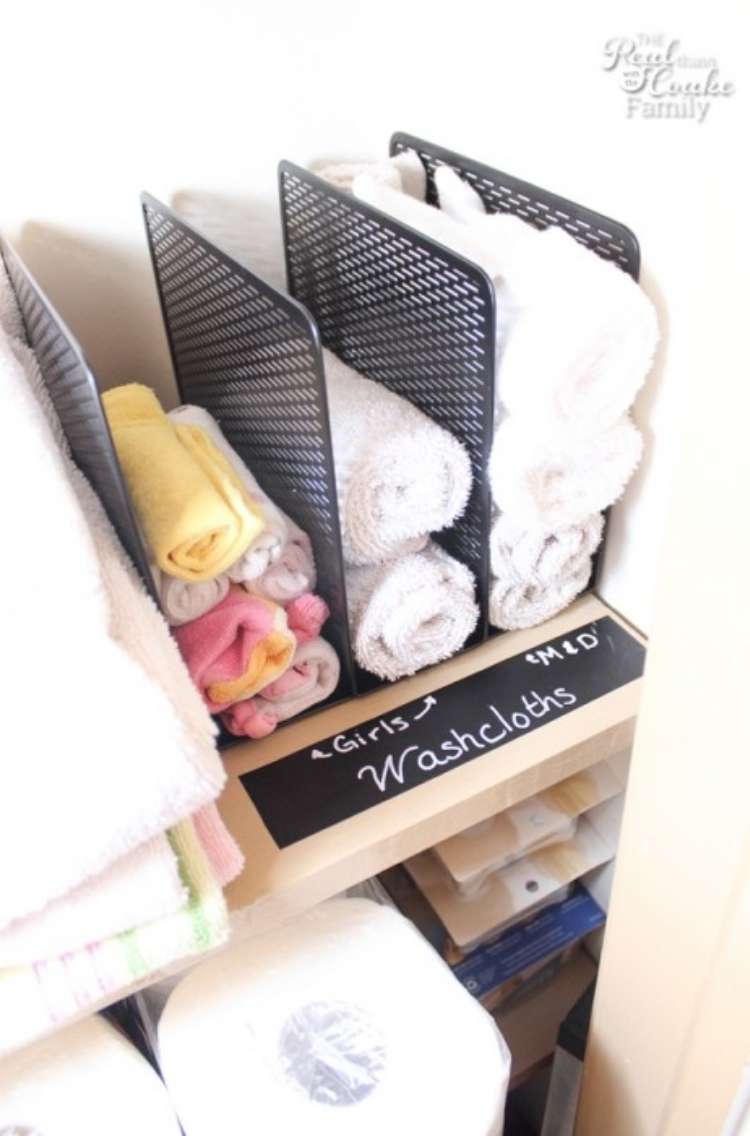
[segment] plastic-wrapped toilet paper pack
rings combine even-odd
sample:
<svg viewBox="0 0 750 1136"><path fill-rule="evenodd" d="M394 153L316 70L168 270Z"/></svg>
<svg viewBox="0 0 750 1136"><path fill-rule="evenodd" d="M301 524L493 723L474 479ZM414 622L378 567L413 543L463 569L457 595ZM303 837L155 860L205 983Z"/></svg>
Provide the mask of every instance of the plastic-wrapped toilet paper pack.
<svg viewBox="0 0 750 1136"><path fill-rule="evenodd" d="M186 1136L236 1136L252 1131L268 1136L372 1136L413 1131L429 1132L431 1136L501 1136L511 1056L491 1017L471 998L407 920L393 910L364 899L332 899L289 925L231 948L194 969L170 994L158 1025L160 1065Z"/></svg>
<svg viewBox="0 0 750 1136"><path fill-rule="evenodd" d="M180 1136L179 1127L165 1088L155 1071L133 1046L111 1025L102 1018L93 1017L0 1061L0 1133L16 1136Z"/></svg>

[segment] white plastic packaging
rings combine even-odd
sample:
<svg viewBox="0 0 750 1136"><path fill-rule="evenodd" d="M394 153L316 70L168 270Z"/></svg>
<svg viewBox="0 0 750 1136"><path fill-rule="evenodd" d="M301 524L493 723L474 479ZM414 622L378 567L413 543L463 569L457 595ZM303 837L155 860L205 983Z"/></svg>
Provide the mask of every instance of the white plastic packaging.
<svg viewBox="0 0 750 1136"><path fill-rule="evenodd" d="M199 965L169 992L157 1028L161 1070L187 1136L232 1136L254 1131L273 1136L302 1132L307 1136L383 1136L420 1130L438 1136L501 1136L511 1056L493 1020L466 991L409 922L393 910L364 899L331 900L286 926L238 945Z"/></svg>
<svg viewBox="0 0 750 1136"><path fill-rule="evenodd" d="M0 1061L0 1133L22 1136L179 1136L178 1123L164 1086L154 1070L131 1043L103 1018L92 1017Z"/></svg>

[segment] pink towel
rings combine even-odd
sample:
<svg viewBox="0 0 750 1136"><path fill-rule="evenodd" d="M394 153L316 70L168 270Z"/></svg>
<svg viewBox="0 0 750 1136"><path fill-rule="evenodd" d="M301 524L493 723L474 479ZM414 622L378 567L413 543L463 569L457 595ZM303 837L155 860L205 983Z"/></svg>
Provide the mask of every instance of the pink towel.
<svg viewBox="0 0 750 1136"><path fill-rule="evenodd" d="M219 885L222 889L240 875L245 865L245 859L236 841L224 823L216 805L212 802L196 813L193 819L196 833L208 857L212 869Z"/></svg>
<svg viewBox="0 0 750 1136"><path fill-rule="evenodd" d="M174 629L175 638L195 684L200 691L209 710L218 713L238 701L252 696L279 677L291 664L296 644L293 634L289 631L285 611L273 602L245 592L241 587L233 586L225 598L199 618Z"/></svg>
<svg viewBox="0 0 750 1136"><path fill-rule="evenodd" d="M306 643L320 635L322 628L330 614L329 608L322 598L312 593L307 593L289 602L285 607L289 629L295 635L298 645Z"/></svg>
<svg viewBox="0 0 750 1136"><path fill-rule="evenodd" d="M317 638L300 645L295 653L293 666L279 678L264 688L260 695L237 703L222 714L222 722L233 735L260 738L272 733L279 722L288 720L329 697L337 687L340 671L340 663L335 651L325 640Z"/></svg>

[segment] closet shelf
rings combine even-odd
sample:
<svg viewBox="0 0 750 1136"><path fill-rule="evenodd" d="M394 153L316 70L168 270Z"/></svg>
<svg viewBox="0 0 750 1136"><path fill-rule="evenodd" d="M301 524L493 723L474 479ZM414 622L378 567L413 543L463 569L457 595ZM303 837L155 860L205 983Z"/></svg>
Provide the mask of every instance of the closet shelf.
<svg viewBox="0 0 750 1136"><path fill-rule="evenodd" d="M391 720L413 700L427 700L436 691L439 705L448 701L440 692L452 683L470 710L477 693L470 679L515 656L527 657L562 636L574 640L584 625L608 618L627 633L625 639L640 654L641 636L591 593L540 628L501 635L411 679L330 708L284 728L264 740L239 744L224 754L229 776L219 809L246 856L246 869L227 891L234 940L260 933L336 894L588 766L628 749L632 741L641 683L639 676L501 745L372 807L281 848L275 842L239 778L253 771L269 767L336 734L351 733L371 719ZM201 961L194 956L173 963L58 1022L61 1028ZM594 666L601 686L601 671L620 666L616 646L623 639L607 623L601 628L609 644ZM286 789L288 800L306 805L306 798L290 773ZM500 671L491 698L503 705L505 672ZM338 756L343 761L356 761L357 749ZM540 660L534 674L547 671ZM430 735L423 721L420 736ZM438 715L431 720L444 728Z"/></svg>
<svg viewBox="0 0 750 1136"><path fill-rule="evenodd" d="M220 804L223 816L246 856L246 871L227 889L234 930L239 935L258 933L403 860L590 765L630 748L642 681L637 678L507 742L387 800L279 849L239 778L338 735L357 736L357 727L373 719L390 721L404 706L516 656L527 656L561 636L571 636L584 625L609 617L642 645L639 634L592 593L541 627L501 635L417 676L331 708L290 725L263 740L239 745L224 755L230 779ZM309 772L304 783L296 784L292 758L283 791L291 805L308 804ZM330 762L363 764L358 748L316 762L321 771ZM614 646L595 663L597 669L620 665ZM533 674L543 688L546 665L540 660ZM497 705L502 703L503 672L497 681ZM390 749L394 754L404 749L397 734ZM476 696L466 683L466 700Z"/></svg>

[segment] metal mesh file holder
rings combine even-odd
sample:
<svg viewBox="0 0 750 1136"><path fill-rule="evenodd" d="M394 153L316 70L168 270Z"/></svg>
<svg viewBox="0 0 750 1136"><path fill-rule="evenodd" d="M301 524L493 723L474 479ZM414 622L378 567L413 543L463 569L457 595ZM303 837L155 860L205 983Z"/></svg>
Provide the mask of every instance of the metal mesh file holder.
<svg viewBox="0 0 750 1136"><path fill-rule="evenodd" d="M467 647L486 638L490 505L486 470L492 435L495 322L494 291L488 276L478 266L335 188L317 176L287 161L278 169L289 291L309 309L318 324L323 344L358 371L404 397L463 442L470 455L474 480L470 501L462 518L435 539L473 571L482 613L479 627Z"/></svg>
<svg viewBox="0 0 750 1136"><path fill-rule="evenodd" d="M59 419L73 458L98 494L111 522L155 602L159 603L144 542L141 536L134 508L121 470L94 377L79 344L47 298L19 256L7 241L0 239L0 252L17 298L29 344L36 356L42 380Z"/></svg>
<svg viewBox="0 0 750 1136"><path fill-rule="evenodd" d="M427 175L427 200L434 205L438 202L433 173L439 165L448 165L473 186L482 199L488 212L510 212L540 230L555 225L564 229L583 245L604 259L613 262L637 281L640 269L640 248L635 234L623 224L581 205L510 175L404 132L397 132L391 138L390 153L395 154L407 150L415 150L425 167ZM605 510L605 534L594 558L588 588L594 588L600 570L609 510ZM502 336L502 310L497 316ZM499 389L496 397L501 400L503 392Z"/></svg>
<svg viewBox="0 0 750 1136"><path fill-rule="evenodd" d="M314 321L299 303L268 285L148 194L142 195L142 204L147 236L180 399L204 408L216 419L230 444L252 471L268 496L309 535L314 549L318 578L317 590L328 603L332 614L323 632L341 659L341 678L334 699L355 694L354 671L349 638L338 512L319 336Z"/></svg>
<svg viewBox="0 0 750 1136"><path fill-rule="evenodd" d="M395 154L405 150L414 150L419 156L427 172L428 184L427 200L434 204L437 200L433 173L438 165L448 165L469 182L482 198L488 212L509 212L540 229L555 225L563 228L582 244L604 259L613 261L637 280L640 267L640 254L638 242L632 231L622 224L592 210L529 183L406 133L398 132L391 137L390 152Z"/></svg>

